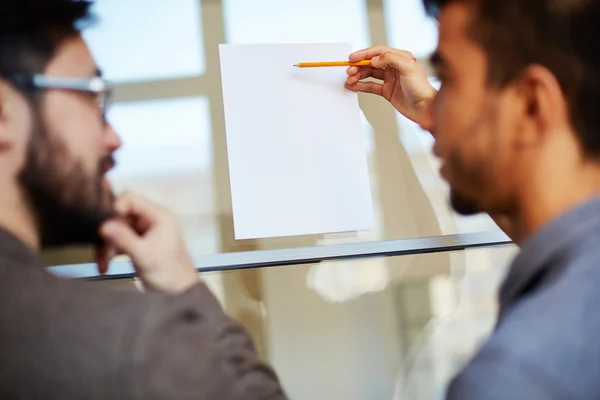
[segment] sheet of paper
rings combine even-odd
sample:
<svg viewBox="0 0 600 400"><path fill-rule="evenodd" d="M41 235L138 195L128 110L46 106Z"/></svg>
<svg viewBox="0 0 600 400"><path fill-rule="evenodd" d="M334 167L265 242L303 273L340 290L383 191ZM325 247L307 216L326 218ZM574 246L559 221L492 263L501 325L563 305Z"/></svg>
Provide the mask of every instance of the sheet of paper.
<svg viewBox="0 0 600 400"><path fill-rule="evenodd" d="M220 45L220 56L234 225L236 239L244 239L371 230L374 221L364 138L357 95L344 88L345 67L312 68L300 69L292 65L304 61L329 61L346 60L352 49L350 44L262 44L258 45Z"/></svg>

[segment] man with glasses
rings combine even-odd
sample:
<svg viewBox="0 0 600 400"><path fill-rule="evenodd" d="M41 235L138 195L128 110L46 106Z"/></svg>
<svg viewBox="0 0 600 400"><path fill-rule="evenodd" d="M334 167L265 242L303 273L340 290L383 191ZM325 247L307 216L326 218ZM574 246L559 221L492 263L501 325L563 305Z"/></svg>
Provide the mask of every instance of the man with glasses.
<svg viewBox="0 0 600 400"><path fill-rule="evenodd" d="M113 154L122 142L105 119L111 88L102 78L79 31L89 19L90 2L70 0L7 0L0 3L0 399L281 399L285 396L272 370L259 360L245 331L226 316L215 298L196 275L173 215L137 195L127 194L115 199L105 174L114 166ZM118 251L130 256L147 293L117 291L94 283L61 280L46 272L38 251L43 247L91 243L98 248L98 266L104 272L112 255Z"/></svg>

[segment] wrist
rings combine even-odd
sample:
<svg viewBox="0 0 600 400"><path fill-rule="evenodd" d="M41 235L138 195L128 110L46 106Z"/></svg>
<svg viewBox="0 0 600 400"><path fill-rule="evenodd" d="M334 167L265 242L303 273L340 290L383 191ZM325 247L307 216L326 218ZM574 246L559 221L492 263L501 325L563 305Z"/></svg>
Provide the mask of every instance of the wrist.
<svg viewBox="0 0 600 400"><path fill-rule="evenodd" d="M169 271L165 271L159 274L153 275L140 275L140 279L142 282L145 289L149 291L159 292L171 295L177 295L186 291L201 281L197 273L194 268L185 268L187 269L182 269L177 272L173 270Z"/></svg>
<svg viewBox="0 0 600 400"><path fill-rule="evenodd" d="M186 291L201 281L197 272L192 264L191 267L181 274L174 280L167 290L169 292L173 294L178 294Z"/></svg>
<svg viewBox="0 0 600 400"><path fill-rule="evenodd" d="M426 93L415 105L415 117L414 121L418 124L424 129L430 131L430 127L432 120L432 109L435 98L438 92L434 87L431 87L431 90Z"/></svg>

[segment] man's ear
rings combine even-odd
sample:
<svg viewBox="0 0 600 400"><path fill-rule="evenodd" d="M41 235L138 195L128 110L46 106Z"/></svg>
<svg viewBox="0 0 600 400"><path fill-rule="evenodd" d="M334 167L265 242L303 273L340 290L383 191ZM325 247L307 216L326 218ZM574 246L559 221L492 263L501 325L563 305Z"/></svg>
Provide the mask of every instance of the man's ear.
<svg viewBox="0 0 600 400"><path fill-rule="evenodd" d="M539 65L531 65L523 72L517 82L519 96L523 99L524 107L523 111L527 126L519 136L519 144L523 146L529 146L540 144L550 135L561 131L568 123L568 109L567 102L557 79L547 68Z"/></svg>

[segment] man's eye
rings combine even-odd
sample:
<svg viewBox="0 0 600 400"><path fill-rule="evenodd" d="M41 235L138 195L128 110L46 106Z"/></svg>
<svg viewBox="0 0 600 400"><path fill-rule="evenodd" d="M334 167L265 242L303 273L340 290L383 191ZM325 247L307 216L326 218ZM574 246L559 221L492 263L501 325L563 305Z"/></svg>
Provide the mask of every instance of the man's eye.
<svg viewBox="0 0 600 400"><path fill-rule="evenodd" d="M86 94L90 101L96 104L100 105L101 103L101 97L98 93L92 92L87 92Z"/></svg>

